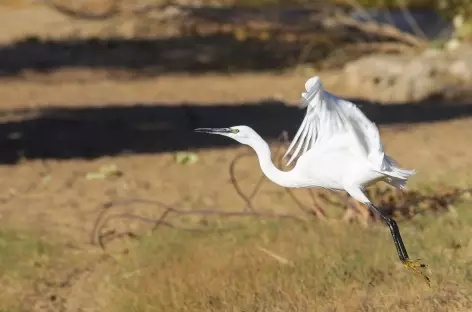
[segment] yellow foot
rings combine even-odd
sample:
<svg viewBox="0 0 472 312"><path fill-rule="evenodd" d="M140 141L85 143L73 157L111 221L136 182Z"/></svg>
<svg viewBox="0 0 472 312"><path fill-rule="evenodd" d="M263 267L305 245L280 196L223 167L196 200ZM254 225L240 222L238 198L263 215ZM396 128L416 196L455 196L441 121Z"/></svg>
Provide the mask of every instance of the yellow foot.
<svg viewBox="0 0 472 312"><path fill-rule="evenodd" d="M428 286L432 286L430 284L430 279L420 270L427 267L426 265L420 262L420 259L416 260L406 259L408 260L403 260L402 262L405 267L406 268L410 270L415 274L424 278L428 285Z"/></svg>

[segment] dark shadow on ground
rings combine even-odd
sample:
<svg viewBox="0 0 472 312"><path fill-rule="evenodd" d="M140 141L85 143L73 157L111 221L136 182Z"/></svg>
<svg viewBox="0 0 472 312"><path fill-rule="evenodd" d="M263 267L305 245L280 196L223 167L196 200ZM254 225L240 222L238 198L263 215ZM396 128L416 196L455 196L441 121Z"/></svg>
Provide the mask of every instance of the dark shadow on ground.
<svg viewBox="0 0 472 312"><path fill-rule="evenodd" d="M183 73L236 72L266 70L278 70L290 67L296 64L303 47L299 44L290 44L269 40L250 39L243 41L238 41L231 35L191 36L151 39L119 39L101 40L97 39L61 41L42 41L34 38L22 41L12 45L0 46L0 77L6 77L17 76L29 71L45 73L65 68L93 69L130 71L143 76L153 76L171 73ZM312 60L309 56L305 61Z"/></svg>
<svg viewBox="0 0 472 312"><path fill-rule="evenodd" d="M252 127L268 140L273 140L278 137L282 130L286 130L292 138L306 111L296 107L269 101L236 105L214 105L208 106L197 104L167 105L163 103L153 103L126 107L109 104L101 107L72 109L59 107L33 111L18 111L0 112L0 162L6 164L16 163L22 156L31 159L58 159L89 158L126 153L152 153L169 152L200 148L220 147L239 144L227 138L196 133L191 130L198 127L221 127L245 124ZM404 124L452 119L464 117L472 115L472 105L430 102L421 104L389 105L383 106L357 102L361 104L361 108L376 124Z"/></svg>
<svg viewBox="0 0 472 312"><path fill-rule="evenodd" d="M177 6L181 13L165 23L159 22L159 18L151 19L145 14L133 16L139 22L136 31L142 36L149 36L149 39L128 39L124 38L108 39L76 39L44 40L37 38L27 38L16 43L0 46L0 77L21 75L24 71L37 71L46 72L64 68L112 69L132 70L144 75L158 75L167 73L236 72L240 71L275 70L292 67L297 64L302 56L303 62L311 64L322 59L337 49L339 56L343 43L354 43L381 40L372 34L362 34L353 27L328 27L325 18L342 9L329 4L323 6L321 2L310 8L299 6L268 6L256 8L243 6L215 7L204 5L199 7ZM371 12L374 18L383 23L388 23L392 19L397 27L407 32L415 32L410 19L414 19L422 30L431 38L438 38L440 31L451 26L434 12L413 10L407 17L402 10L383 12ZM245 28L250 25L254 29L270 29L271 35L265 39L250 36L245 40L238 40L234 34L236 29ZM218 32L222 25L230 27L225 34ZM171 28L176 36L164 37ZM155 8L155 14L164 14L162 9ZM360 13L353 15L362 20ZM71 16L67 12L59 9L62 13ZM287 35L292 38L288 43ZM53 1L46 1L51 5ZM348 8L343 6L344 12Z"/></svg>

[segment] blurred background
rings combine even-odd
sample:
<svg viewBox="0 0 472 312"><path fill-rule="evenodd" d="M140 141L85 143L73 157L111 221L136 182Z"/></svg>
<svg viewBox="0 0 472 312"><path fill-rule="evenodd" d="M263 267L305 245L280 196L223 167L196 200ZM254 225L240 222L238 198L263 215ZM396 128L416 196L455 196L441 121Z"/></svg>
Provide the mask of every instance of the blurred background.
<svg viewBox="0 0 472 312"><path fill-rule="evenodd" d="M472 311L472 217L470 195L472 184L472 2L467 0L207 0L0 0L0 311L436 311ZM398 221L411 258L421 258L433 283L430 289L422 279L408 273L399 262L387 227L368 211L345 196L324 190L286 190L263 178L254 152L227 138L193 133L194 128L249 125L271 144L273 159L282 170L290 170L280 161L289 140L293 137L306 112L298 106L306 79L320 75L326 90L356 103L379 127L386 151L405 168L418 170L403 193L379 184L368 189L368 196Z"/></svg>

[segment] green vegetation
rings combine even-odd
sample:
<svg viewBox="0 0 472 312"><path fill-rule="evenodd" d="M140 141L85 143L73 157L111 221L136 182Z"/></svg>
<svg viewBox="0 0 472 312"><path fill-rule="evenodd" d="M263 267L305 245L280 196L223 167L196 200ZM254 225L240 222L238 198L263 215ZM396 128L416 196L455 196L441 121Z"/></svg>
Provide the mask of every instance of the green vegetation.
<svg viewBox="0 0 472 312"><path fill-rule="evenodd" d="M31 280L37 279L41 271L49 262L52 257L57 256L56 249L49 244L31 235L16 231L4 229L0 231L0 283L2 286L2 292L0 292L0 311L14 311L19 306L26 287L31 284Z"/></svg>

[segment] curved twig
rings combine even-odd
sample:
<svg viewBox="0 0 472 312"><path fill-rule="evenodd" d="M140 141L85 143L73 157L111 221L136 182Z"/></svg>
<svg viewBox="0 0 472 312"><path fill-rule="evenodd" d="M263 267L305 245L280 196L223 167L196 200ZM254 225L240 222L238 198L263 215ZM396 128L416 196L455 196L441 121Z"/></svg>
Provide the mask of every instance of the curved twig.
<svg viewBox="0 0 472 312"><path fill-rule="evenodd" d="M312 209L306 206L300 201L296 197L293 192L290 188L284 188L286 192L304 213L320 218L322 220L326 220L326 216L323 209L318 205L314 195L312 189L308 189L313 201L314 209ZM289 144L288 137L288 133L284 130L279 137L285 145ZM278 166L282 166L283 157L278 157ZM279 153L281 147L278 148L277 153Z"/></svg>
<svg viewBox="0 0 472 312"><path fill-rule="evenodd" d="M199 232L203 230L199 229L188 228L176 227L172 223L165 221L162 217L158 219L149 218L134 214L130 213L119 213L106 217L102 224L102 227L106 226L111 220L116 219L132 219L148 223L154 224L154 229L158 226L163 226L171 228L176 228L187 231L192 231ZM112 231L97 237L97 242L102 249L105 249L105 243L104 239L108 237L108 242L115 239L120 237L127 236L131 238L139 238L139 236L132 232L126 231L117 233Z"/></svg>
<svg viewBox="0 0 472 312"><path fill-rule="evenodd" d="M230 179L234 188L240 197L244 200L246 204L246 208L250 209L252 211L256 211L252 203L252 200L258 192L266 176L262 173L256 185L249 196L246 196L240 187L236 178L235 170L237 162L244 156L251 156L250 152L246 152L238 155L231 161L229 169L230 173ZM285 141L288 139L288 135L286 131L282 131L280 135L278 136L277 140L280 141L280 140ZM280 145L274 154L278 155L281 149Z"/></svg>
<svg viewBox="0 0 472 312"><path fill-rule="evenodd" d="M260 212L252 211L222 211L209 209L203 210L182 210L166 205L159 201L142 199L130 199L128 200L122 200L106 204L96 221L93 229L92 244L97 244L104 248L105 248L104 238L115 237L130 236L130 232L116 233L112 231L101 235L99 234L100 230L108 224L111 220L120 218L125 219L132 219L153 224L155 229L159 226L182 229L188 231L203 231L202 229L188 228L184 228L178 227L167 221L165 219L171 212L180 215L208 215L224 217L244 216L253 217L266 217L288 219L304 222L307 220L293 215L281 213ZM128 206L132 204L143 204L157 206L160 208L165 210L159 218L151 218L138 215L131 213L118 213L105 217L106 212L112 207L123 206ZM131 235L136 236L133 232Z"/></svg>
<svg viewBox="0 0 472 312"><path fill-rule="evenodd" d="M72 18L78 19L91 20L103 20L108 19L114 17L120 13L119 2L121 0L115 0L106 11L98 13L91 12L77 11L60 4L53 0L36 0L36 1L49 7L59 12L60 13Z"/></svg>
<svg viewBox="0 0 472 312"><path fill-rule="evenodd" d="M415 47L420 48L425 48L428 44L427 40L418 37L404 32L393 26L385 24L380 25L376 22L364 22L366 23L359 22L353 18L341 14L337 14L331 22L338 25L347 26L354 28L364 33L375 34L386 38L395 39L396 41L403 42Z"/></svg>
<svg viewBox="0 0 472 312"><path fill-rule="evenodd" d="M309 193L313 203L314 209L314 211L317 217L324 221L326 221L326 215L323 208L319 205L315 195L313 189L308 189Z"/></svg>
<svg viewBox="0 0 472 312"><path fill-rule="evenodd" d="M252 199L256 194L259 189L262 182L264 178L264 175L261 176L259 180L249 197L245 195L241 188L240 187L235 174L235 168L238 161L242 158L246 156L251 156L250 152L247 152L236 155L236 156L231 162L229 167L230 177L231 182L237 193L245 202L246 206L245 205L245 209L248 209L252 211L256 211L252 204Z"/></svg>

